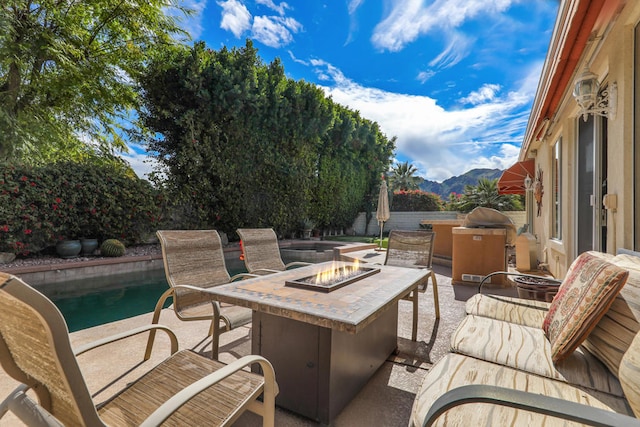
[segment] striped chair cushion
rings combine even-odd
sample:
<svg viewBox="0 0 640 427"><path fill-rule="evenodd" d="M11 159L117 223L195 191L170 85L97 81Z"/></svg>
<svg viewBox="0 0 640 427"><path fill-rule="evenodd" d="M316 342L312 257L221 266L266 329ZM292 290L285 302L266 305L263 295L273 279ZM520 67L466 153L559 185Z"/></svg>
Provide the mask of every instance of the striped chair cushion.
<svg viewBox="0 0 640 427"><path fill-rule="evenodd" d="M560 363L553 364L551 346L541 328L534 328L468 314L453 334L451 340L452 351L479 359L499 364L549 378L588 388L607 392L619 396L624 396L619 382L595 356L579 348Z"/></svg>
<svg viewBox="0 0 640 427"><path fill-rule="evenodd" d="M584 342L582 346L601 360L613 374L617 376L622 357L628 349L640 329L640 258L628 255L619 255L613 258L610 262L629 271L627 282L605 315L599 322Z"/></svg>
<svg viewBox="0 0 640 427"><path fill-rule="evenodd" d="M620 365L619 374L621 384L631 408L637 417L640 417L640 334L636 334L636 336L628 350L623 357Z"/></svg>
<svg viewBox="0 0 640 427"><path fill-rule="evenodd" d="M411 426L421 426L429 409L437 398L451 389L468 384L479 384L499 386L540 394L589 405L593 407L610 410L628 415L632 415L623 398L545 378L496 364L456 354L448 354L432 367L425 377L414 402L410 423ZM486 426L558 426L577 425L559 419L548 417L527 411L482 403L474 403L456 407L441 415L434 425L439 426L471 426L475 425Z"/></svg>
<svg viewBox="0 0 640 427"><path fill-rule="evenodd" d="M491 318L531 327L541 328L544 319L551 303L540 301L502 296L482 294L476 294L467 301L465 308L467 314Z"/></svg>
<svg viewBox="0 0 640 427"><path fill-rule="evenodd" d="M543 329L551 344L553 361L557 363L572 353L586 338L609 308L627 280L628 271L618 267L587 252L582 254L572 263L559 291L554 298L543 324Z"/></svg>
<svg viewBox="0 0 640 427"><path fill-rule="evenodd" d="M482 294L475 295L467 301L466 308L466 313L501 320L532 327L541 327L549 309L551 303L547 302L502 296ZM614 255L594 251L590 251L591 255L600 259L610 261L614 260Z"/></svg>

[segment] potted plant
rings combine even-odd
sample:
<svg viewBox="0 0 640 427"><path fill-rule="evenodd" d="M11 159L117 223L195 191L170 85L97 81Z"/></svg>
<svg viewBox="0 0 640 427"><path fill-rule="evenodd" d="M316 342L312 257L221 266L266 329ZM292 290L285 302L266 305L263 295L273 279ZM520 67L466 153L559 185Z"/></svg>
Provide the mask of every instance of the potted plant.
<svg viewBox="0 0 640 427"><path fill-rule="evenodd" d="M311 237L312 230L314 226L314 222L308 218L302 220L301 225L303 233L303 239L308 241Z"/></svg>
<svg viewBox="0 0 640 427"><path fill-rule="evenodd" d="M56 253L62 258L74 258L78 256L82 250L82 246L80 240L74 239L62 239L57 242L56 247Z"/></svg>
<svg viewBox="0 0 640 427"><path fill-rule="evenodd" d="M90 218L83 218L79 230L79 236L81 236L79 239L82 247L81 252L83 256L88 256L93 254L98 248L99 244L98 239L94 237L97 229L94 223L93 218L89 217ZM92 215L88 211L85 215Z"/></svg>
<svg viewBox="0 0 640 427"><path fill-rule="evenodd" d="M84 238L80 238L81 247L81 251L82 255L87 256L92 255L98 247L99 246L98 239L96 238L86 238L82 237Z"/></svg>
<svg viewBox="0 0 640 427"><path fill-rule="evenodd" d="M82 245L79 238L79 227L77 222L72 220L66 220L60 229L56 245L56 253L62 258L73 258L78 256L82 250ZM73 216L69 216L70 219Z"/></svg>

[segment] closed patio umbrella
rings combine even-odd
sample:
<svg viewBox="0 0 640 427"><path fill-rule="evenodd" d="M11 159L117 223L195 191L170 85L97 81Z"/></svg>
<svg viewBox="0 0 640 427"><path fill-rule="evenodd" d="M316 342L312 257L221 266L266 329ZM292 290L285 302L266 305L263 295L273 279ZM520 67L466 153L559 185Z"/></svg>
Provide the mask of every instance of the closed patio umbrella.
<svg viewBox="0 0 640 427"><path fill-rule="evenodd" d="M383 179L381 184L376 215L376 218L380 225L380 237L379 250L382 250L382 237L384 224L390 217L389 205L387 185L385 180Z"/></svg>

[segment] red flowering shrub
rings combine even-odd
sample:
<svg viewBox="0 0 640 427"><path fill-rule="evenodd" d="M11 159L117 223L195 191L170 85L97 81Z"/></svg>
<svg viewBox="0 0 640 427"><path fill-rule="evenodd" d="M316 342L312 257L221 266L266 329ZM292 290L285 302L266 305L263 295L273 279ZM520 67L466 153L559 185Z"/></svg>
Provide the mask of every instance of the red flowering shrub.
<svg viewBox="0 0 640 427"><path fill-rule="evenodd" d="M37 173L30 173L25 167L4 165L0 169L0 251L24 255L42 250L55 238L55 228L51 211L48 206L47 193L48 179Z"/></svg>
<svg viewBox="0 0 640 427"><path fill-rule="evenodd" d="M394 192L391 203L391 209L394 211L406 212L413 211L438 211L443 210L443 203L439 195L433 193L425 192L421 190L400 190Z"/></svg>
<svg viewBox="0 0 640 427"><path fill-rule="evenodd" d="M55 244L58 240L91 237L102 239L117 238L130 244L139 242L141 237L150 231L155 230L161 217L157 193L148 182L137 178L131 170L123 165L111 163L98 164L68 162L35 167L31 166L0 164L0 251L25 255Z"/></svg>

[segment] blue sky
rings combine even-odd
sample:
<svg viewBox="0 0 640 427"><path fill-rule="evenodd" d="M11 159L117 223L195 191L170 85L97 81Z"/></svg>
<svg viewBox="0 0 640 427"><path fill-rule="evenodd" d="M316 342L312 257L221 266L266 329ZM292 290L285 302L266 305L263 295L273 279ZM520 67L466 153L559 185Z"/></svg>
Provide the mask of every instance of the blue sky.
<svg viewBox="0 0 640 427"><path fill-rule="evenodd" d="M244 46L246 38L251 38L265 64L279 56L288 77L318 84L336 102L360 112L362 116L378 123L387 137L397 136L395 161L408 161L418 168L418 175L439 182L475 168L507 168L516 161L558 8L558 0L291 0L287 2L271 0L183 0L183 4L196 12L182 23L194 40L204 40L210 48ZM135 148L127 158L138 173L143 175L150 167L139 148Z"/></svg>

